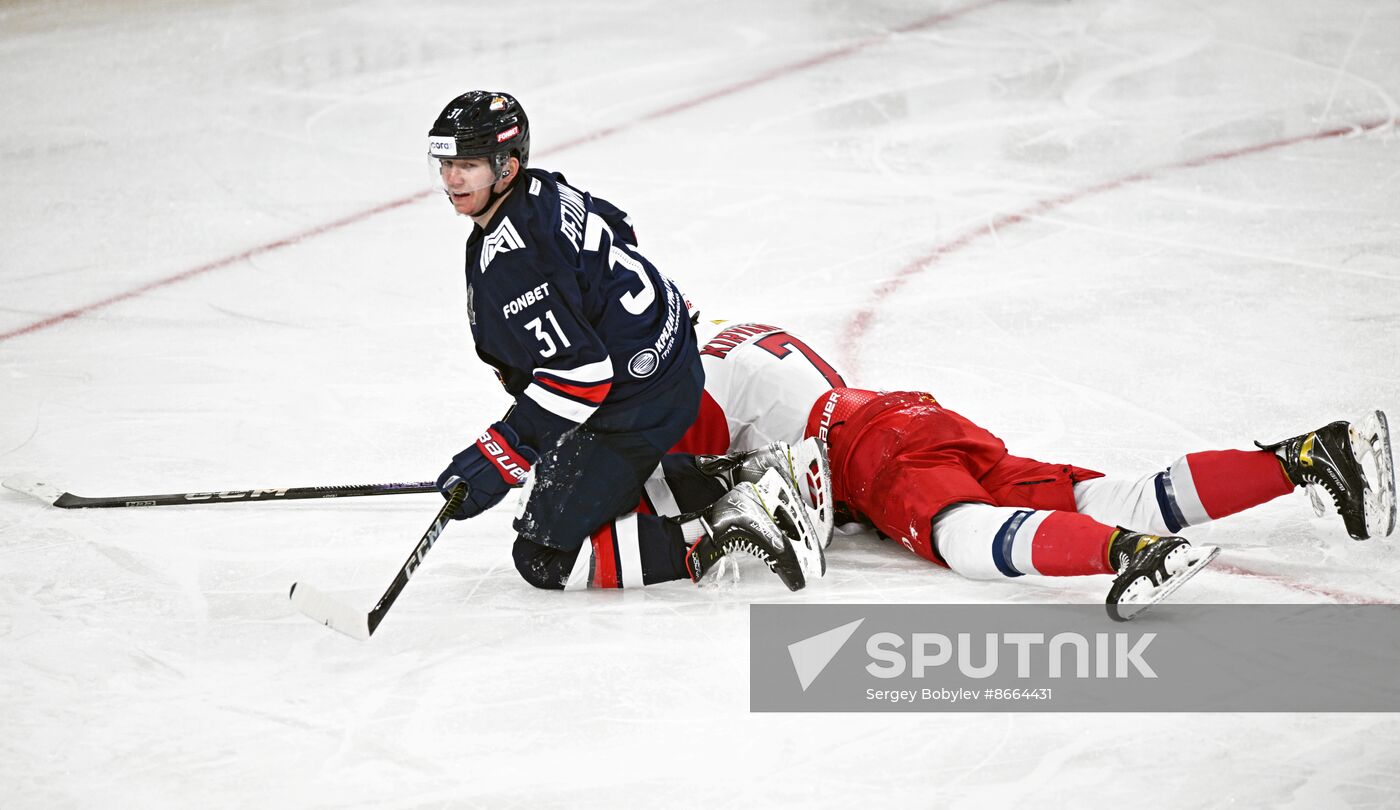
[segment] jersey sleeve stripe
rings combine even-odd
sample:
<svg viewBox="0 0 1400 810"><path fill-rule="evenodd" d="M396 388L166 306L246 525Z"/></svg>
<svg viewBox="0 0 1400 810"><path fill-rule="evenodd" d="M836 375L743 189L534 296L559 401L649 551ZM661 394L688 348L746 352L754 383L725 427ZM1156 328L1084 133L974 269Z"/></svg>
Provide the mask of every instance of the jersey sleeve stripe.
<svg viewBox="0 0 1400 810"><path fill-rule="evenodd" d="M582 365L569 369L561 369L540 367L535 369L533 373L536 377L546 375L565 381L588 384L606 381L611 381L614 375L614 368L609 356L600 361Z"/></svg>
<svg viewBox="0 0 1400 810"><path fill-rule="evenodd" d="M603 402L611 388L611 381L589 385L574 385L562 383L546 377L541 376L536 378L535 382L557 393L561 393L570 397L587 401L597 405Z"/></svg>
<svg viewBox="0 0 1400 810"><path fill-rule="evenodd" d="M563 418L577 423L581 423L587 420L597 408L596 404L582 402L553 392L540 385L538 381L526 387L523 393L545 410Z"/></svg>

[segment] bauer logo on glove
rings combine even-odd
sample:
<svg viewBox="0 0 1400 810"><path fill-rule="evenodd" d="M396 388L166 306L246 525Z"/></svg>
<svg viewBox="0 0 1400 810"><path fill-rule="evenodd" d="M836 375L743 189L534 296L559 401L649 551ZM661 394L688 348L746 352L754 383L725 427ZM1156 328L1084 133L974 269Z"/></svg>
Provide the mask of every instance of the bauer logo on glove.
<svg viewBox="0 0 1400 810"><path fill-rule="evenodd" d="M512 486L517 486L523 483L528 474L532 462L512 452L510 445L495 430L489 429L479 438L477 443L496 466L505 481Z"/></svg>
<svg viewBox="0 0 1400 810"><path fill-rule="evenodd" d="M453 519L465 519L475 516L499 503L508 491L523 484L531 467L538 457L535 450L521 443L516 431L508 424L497 422L488 428L473 445L458 453L436 481L437 487L446 498L457 483L464 482L468 488L467 495L459 509L453 515Z"/></svg>

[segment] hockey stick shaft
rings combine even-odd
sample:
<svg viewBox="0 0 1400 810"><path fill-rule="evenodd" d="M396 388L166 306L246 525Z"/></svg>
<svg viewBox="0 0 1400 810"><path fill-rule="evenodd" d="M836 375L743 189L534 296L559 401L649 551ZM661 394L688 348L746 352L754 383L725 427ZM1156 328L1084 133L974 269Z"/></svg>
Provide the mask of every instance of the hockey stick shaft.
<svg viewBox="0 0 1400 810"><path fill-rule="evenodd" d="M192 492L152 495L135 495L100 497L87 497L64 491L58 487L30 477L17 476L3 482L7 488L37 497L55 507L66 509L140 507L186 505L207 505L242 502L258 502L427 493L437 491L433 482L418 482L232 490L213 492Z"/></svg>
<svg viewBox="0 0 1400 810"><path fill-rule="evenodd" d="M400 568L399 572L369 614L368 618L369 632L372 634L433 546L465 498L467 487L465 483L459 483L452 490L449 497L421 538L418 544Z"/></svg>
<svg viewBox="0 0 1400 810"><path fill-rule="evenodd" d="M467 485L461 482L451 490L449 497L374 607L366 614L346 609L342 604L310 586L294 583L288 595L301 611L313 619L332 628L364 641L373 634L450 521L453 514L465 498Z"/></svg>

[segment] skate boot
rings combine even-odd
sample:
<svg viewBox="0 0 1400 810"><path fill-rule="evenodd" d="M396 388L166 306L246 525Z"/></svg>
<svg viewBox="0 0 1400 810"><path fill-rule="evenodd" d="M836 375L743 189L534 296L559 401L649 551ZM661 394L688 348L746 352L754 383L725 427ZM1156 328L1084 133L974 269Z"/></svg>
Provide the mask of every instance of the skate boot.
<svg viewBox="0 0 1400 810"><path fill-rule="evenodd" d="M721 456L696 456L696 463L700 472L723 481L729 489L742 482L757 483L768 469L777 469L788 485L801 496L807 512L823 548L829 545L834 527L834 500L832 495L830 469L825 445L817 438L808 438L794 447L782 442L773 442L753 451L732 453Z"/></svg>
<svg viewBox="0 0 1400 810"><path fill-rule="evenodd" d="M707 532L688 552L686 560L691 579L697 583L713 570L724 556L744 551L760 559L793 591L801 590L810 578L819 578L824 572L824 554L797 495L777 470L770 469L762 475L757 483L740 482L699 516Z"/></svg>
<svg viewBox="0 0 1400 810"><path fill-rule="evenodd" d="M1393 531L1396 519L1395 485L1392 456L1387 423L1383 412L1376 411L1355 425L1341 420L1305 434L1269 445L1255 443L1262 449L1273 452L1280 461L1287 476L1294 484L1307 487L1315 509L1320 516L1325 510L1319 489L1328 494L1352 538L1360 541L1375 536L1387 536Z"/></svg>
<svg viewBox="0 0 1400 810"><path fill-rule="evenodd" d="M1164 599L1212 561L1219 552L1219 547L1209 546L1194 547L1183 538L1172 536L1162 537L1129 531L1119 527L1109 543L1109 563L1118 573L1106 600L1108 614L1114 621L1128 621L1140 615L1151 606Z"/></svg>

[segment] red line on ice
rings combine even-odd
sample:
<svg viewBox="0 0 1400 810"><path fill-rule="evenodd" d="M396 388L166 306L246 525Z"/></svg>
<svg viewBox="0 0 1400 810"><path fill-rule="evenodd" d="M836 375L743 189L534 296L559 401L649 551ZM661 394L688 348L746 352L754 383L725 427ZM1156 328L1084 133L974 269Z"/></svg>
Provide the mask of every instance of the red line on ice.
<svg viewBox="0 0 1400 810"><path fill-rule="evenodd" d="M876 34L843 47L823 52L801 60L772 68L749 78L629 120L625 123L604 128L567 141L543 152L550 154L602 139L644 123L667 117L809 68L820 66L888 41L897 35L919 31L957 18L1004 0L979 0ZM212 262L155 280L121 293L40 320L0 334L0 342L55 326L123 301L236 264L244 260L285 248L431 196L434 192L426 190L415 194L370 208Z"/></svg>
<svg viewBox="0 0 1400 810"><path fill-rule="evenodd" d="M873 322L876 313L890 297L912 279L937 264L941 259L1001 230L1087 198L1155 178L1164 173L1176 170L1201 167L1303 143L1367 132L1392 123L1392 119L1385 118L1354 125L1340 126L1316 132L1213 153L1142 170L1034 202L1016 211L997 215L988 224L981 224L937 245L876 285L870 302L851 316L837 345L846 346L842 367L848 369L853 376L858 376L858 348Z"/></svg>
<svg viewBox="0 0 1400 810"><path fill-rule="evenodd" d="M1393 123L1392 119L1384 118L1208 154L1139 171L1034 202L1014 212L998 215L988 224L969 229L947 241L940 243L877 285L870 301L850 318L837 345L848 347L842 366L852 375L858 374L857 351L874 320L877 310L887 302L893 294L918 275L934 266L943 258L1003 229L1089 197L1155 178L1169 171L1201 167L1294 145L1367 132ZM1214 567L1224 573L1269 581L1287 588L1326 597L1343 604L1390 604L1387 600L1364 596L1296 581L1282 576L1260 573L1236 566L1219 564Z"/></svg>
<svg viewBox="0 0 1400 810"><path fill-rule="evenodd" d="M1217 570L1224 573L1267 581L1290 589L1325 597L1341 604L1354 604L1369 605L1394 604L1390 600L1360 595L1331 588L1304 583L1281 575L1263 573L1254 571L1234 565L1217 563L1206 570Z"/></svg>
<svg viewBox="0 0 1400 810"><path fill-rule="evenodd" d="M57 314L4 333L0 333L0 341L41 330L123 301L137 297L149 292L233 265L244 260L296 244L305 240L358 222L380 213L401 207L425 196L420 193L337 219L287 237L187 270L155 280L129 290L71 310Z"/></svg>

